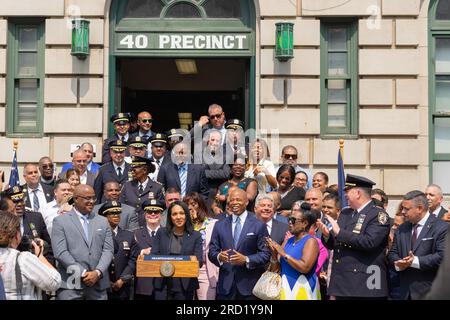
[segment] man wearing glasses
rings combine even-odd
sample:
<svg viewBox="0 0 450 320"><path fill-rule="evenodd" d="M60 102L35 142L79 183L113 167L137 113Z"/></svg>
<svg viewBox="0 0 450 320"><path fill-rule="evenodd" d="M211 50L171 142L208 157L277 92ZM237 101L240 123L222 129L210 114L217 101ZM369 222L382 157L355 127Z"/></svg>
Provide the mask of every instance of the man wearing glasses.
<svg viewBox="0 0 450 320"><path fill-rule="evenodd" d="M57 292L57 300L107 300L107 290L110 286L108 269L113 257L113 242L111 229L106 219L91 212L96 200L94 189L88 185L79 185L75 188L73 197L74 207L71 211L54 219L52 231L52 245L55 257L58 262L58 270L63 281L61 287Z"/></svg>
<svg viewBox="0 0 450 320"><path fill-rule="evenodd" d="M148 112L147 111L143 111L138 114L138 117L137 122L139 129L137 132L132 135L132 137L137 136L144 137L147 141L154 136L154 132L151 129L153 121L152 115Z"/></svg>
<svg viewBox="0 0 450 320"><path fill-rule="evenodd" d="M310 171L310 170L302 168L303 167L299 166L297 162L298 158L298 151L296 147L292 145L288 145L283 147L281 156L280 161L281 162L280 166L283 164L288 164L294 167L296 173L300 171L302 171L306 173L308 177L307 185L307 189L310 189L312 186L312 175Z"/></svg>
<svg viewBox="0 0 450 320"><path fill-rule="evenodd" d="M206 130L211 129L215 129L220 131L222 135L221 145L223 145L225 141L226 134L225 123L226 119L225 118L225 114L221 106L217 104L211 104L208 109L208 115L201 116L196 125L197 128L200 127L202 131L202 138ZM194 138L194 131L196 131L194 127L191 131L191 137Z"/></svg>
<svg viewBox="0 0 450 320"><path fill-rule="evenodd" d="M41 176L40 183L43 184L50 186L52 188L54 188L56 180L54 165L52 161L49 157L42 157L39 161L39 169Z"/></svg>

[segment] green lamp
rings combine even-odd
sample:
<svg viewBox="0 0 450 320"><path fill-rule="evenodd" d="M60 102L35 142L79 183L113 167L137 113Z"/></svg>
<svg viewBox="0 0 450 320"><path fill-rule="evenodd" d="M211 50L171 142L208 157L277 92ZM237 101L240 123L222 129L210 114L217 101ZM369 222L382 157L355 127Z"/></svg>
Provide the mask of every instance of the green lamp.
<svg viewBox="0 0 450 320"><path fill-rule="evenodd" d="M73 19L72 22L72 46L71 55L75 56L81 59L86 58L89 54L89 21L84 19Z"/></svg>
<svg viewBox="0 0 450 320"><path fill-rule="evenodd" d="M293 41L294 43L293 35L293 31L294 23L288 22L280 22L276 24L276 41L275 58L281 61L286 61L293 58Z"/></svg>

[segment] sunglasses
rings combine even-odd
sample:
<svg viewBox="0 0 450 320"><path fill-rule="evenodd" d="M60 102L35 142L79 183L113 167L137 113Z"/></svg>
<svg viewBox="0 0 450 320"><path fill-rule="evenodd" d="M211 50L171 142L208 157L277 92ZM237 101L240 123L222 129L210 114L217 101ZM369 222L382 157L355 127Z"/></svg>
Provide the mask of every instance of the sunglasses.
<svg viewBox="0 0 450 320"><path fill-rule="evenodd" d="M52 164L44 164L43 163L42 168L46 169L48 168L52 168L55 166Z"/></svg>
<svg viewBox="0 0 450 320"><path fill-rule="evenodd" d="M217 114L209 116L210 119L213 119L217 118L217 119L221 117L222 116L222 112L221 114Z"/></svg>
<svg viewBox="0 0 450 320"><path fill-rule="evenodd" d="M153 119L140 119L140 122L145 123L152 123L153 121Z"/></svg>
<svg viewBox="0 0 450 320"><path fill-rule="evenodd" d="M284 154L284 159L288 160L291 159L296 160L298 156L294 154Z"/></svg>

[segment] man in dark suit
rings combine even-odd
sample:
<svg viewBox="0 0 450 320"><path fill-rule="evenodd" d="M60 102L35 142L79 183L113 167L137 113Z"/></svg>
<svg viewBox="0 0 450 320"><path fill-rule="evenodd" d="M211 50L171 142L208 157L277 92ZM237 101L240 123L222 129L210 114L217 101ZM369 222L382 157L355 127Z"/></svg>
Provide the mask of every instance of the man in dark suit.
<svg viewBox="0 0 450 320"><path fill-rule="evenodd" d="M25 194L25 206L31 210L29 211L39 212L48 204L46 203L53 201L54 197L53 187L47 185L40 182L40 176L39 171L37 165L28 163L24 167L23 172L23 176L26 182L23 186L23 191Z"/></svg>
<svg viewBox="0 0 450 320"><path fill-rule="evenodd" d="M153 180L157 180L160 169L165 166L172 163L170 153L167 153L167 138L165 134L160 133L156 133L150 141L151 145L151 156L150 158L155 166L155 171L148 176Z"/></svg>
<svg viewBox="0 0 450 320"><path fill-rule="evenodd" d="M191 192L197 192L203 196L206 201L208 197L209 190L204 168L202 165L190 163L190 154L188 145L187 145L182 142L175 145L172 151L177 163L170 164L162 168L161 169L158 176L158 181L162 183L166 188L175 188L180 191L181 197L182 197Z"/></svg>
<svg viewBox="0 0 450 320"><path fill-rule="evenodd" d="M195 140L201 133L200 139L202 139L205 132L210 129L215 129L220 131L222 135L222 139L219 145L223 145L225 141L225 137L226 133L225 124L226 118L225 113L220 105L216 104L211 104L208 108L208 116L204 115L200 117L200 118L193 128L192 128L190 132L192 140Z"/></svg>
<svg viewBox="0 0 450 320"><path fill-rule="evenodd" d="M387 246L389 230L389 218L384 209L376 206L371 199L371 190L374 182L364 177L347 174L346 181L346 196L350 206L342 211L337 220L328 215L325 216L328 222L318 219L317 223L322 233L322 242L329 249L333 249L333 255L331 275L328 290L328 294L339 299L384 299L388 296L387 277L387 269L385 251Z"/></svg>
<svg viewBox="0 0 450 320"><path fill-rule="evenodd" d="M98 214L107 218L112 231L113 242L114 246L114 253L112 261L108 271L111 283L110 291L108 289L108 300L130 300L133 296L134 293L131 292L132 286L134 282L134 276L136 268L136 260L139 253L139 247L132 232L122 229L118 226L121 218L121 207L119 202L115 201L107 201L100 207Z"/></svg>
<svg viewBox="0 0 450 320"><path fill-rule="evenodd" d="M427 197L422 191L414 190L405 195L402 202L402 211L407 221L398 227L388 258L390 263L394 265L399 275L400 285L400 295L401 299L420 299L430 289L444 255L445 245L445 238L447 230L447 224L429 212Z"/></svg>
<svg viewBox="0 0 450 320"><path fill-rule="evenodd" d="M107 182L104 186L103 194L104 194L105 201L100 204L95 205L92 211L95 215L98 212L101 206L107 201L116 201L121 204L121 218L119 223L119 227L124 230L135 231L133 230L139 229L138 217L135 208L123 203L119 202L120 194L121 189L118 183L113 181L114 182Z"/></svg>
<svg viewBox="0 0 450 320"><path fill-rule="evenodd" d="M279 221L273 218L274 216L274 200L272 196L267 194L258 195L255 201L255 213L257 218L261 221L265 223L269 234L271 239L281 245L284 241L287 232L289 228L288 224Z"/></svg>
<svg viewBox="0 0 450 320"><path fill-rule="evenodd" d="M92 213L92 209L96 200L93 188L88 185L79 185L75 187L73 198L74 207L71 211L54 219L52 231L52 245L55 257L58 262L58 270L61 275L62 281L61 287L57 292L57 299L62 300L107 300L107 290L110 286L108 269L113 257L113 243L111 229L107 220L103 217Z"/></svg>
<svg viewBox="0 0 450 320"><path fill-rule="evenodd" d="M165 207L163 202L160 202L155 199L148 199L143 202L142 207L145 215L146 225L135 231L135 237L140 249L140 255L146 254L145 255L151 254L151 250L157 231L160 229L161 215ZM147 278L137 278L136 283L136 300L154 300L153 287L153 278Z"/></svg>
<svg viewBox="0 0 450 320"><path fill-rule="evenodd" d="M437 275L434 280L432 286L430 290L426 295L425 299L430 300L450 300L450 286L448 285L450 282L450 226L448 226L447 231L445 247L445 251L443 261L439 268Z"/></svg>
<svg viewBox="0 0 450 320"><path fill-rule="evenodd" d="M428 202L429 212L435 215L438 219L443 219L445 215L446 217L447 211L446 209L442 207L443 197L442 189L438 185L434 184L431 184L427 186L425 193Z"/></svg>
<svg viewBox="0 0 450 320"><path fill-rule="evenodd" d="M51 248L51 240L45 223L41 213L27 210L24 203L25 195L21 186L15 186L4 191L5 196L12 200L14 207L12 213L19 217L21 220L21 224L20 229L22 238L17 250L20 251L28 251L32 248L31 241L36 238L44 241L44 251L43 253L50 263L54 264L53 254Z"/></svg>
<svg viewBox="0 0 450 320"><path fill-rule="evenodd" d="M122 140L126 144L130 136L128 132L130 125L130 113L118 113L120 114L115 114L111 116L110 120L113 124L115 132L113 136L108 138L104 140L102 150L102 164L105 164L111 161L109 149L109 145L111 141L116 140Z"/></svg>
<svg viewBox="0 0 450 320"><path fill-rule="evenodd" d="M110 143L110 154L112 161L108 163L101 166L98 173L94 183L94 190L96 194L97 200L98 203L102 203L105 201L103 193L104 185L107 182L117 182L121 186L127 181L129 180L129 173L130 165L124 161L126 146L121 140L115 140Z"/></svg>
<svg viewBox="0 0 450 320"><path fill-rule="evenodd" d="M219 267L219 276L217 286L217 300L253 300L257 298L252 293L254 286L264 271L270 259L271 253L265 242L265 238L269 235L267 229L266 224L258 220L246 210L248 199L245 191L240 189L235 189L228 195L227 204L232 214L226 218L219 221L215 224L211 238L208 257L210 261Z"/></svg>
<svg viewBox="0 0 450 320"><path fill-rule="evenodd" d="M80 183L82 184L86 184L92 187L93 187L95 182L96 176L96 174L91 173L87 168L88 157L84 151L80 149L74 151L72 160L73 168L74 169L78 172L80 179ZM64 178L64 176L65 172L61 172L59 175L59 179Z"/></svg>
<svg viewBox="0 0 450 320"><path fill-rule="evenodd" d="M143 157L133 156L131 164L131 171L134 179L125 183L122 188L121 194L119 199L121 203L127 204L135 208L138 215L139 226L144 226L145 222L144 213L141 206L144 201L149 198L154 198L160 201L164 201L164 193L163 186L158 182L152 181L147 175L154 170L154 166L151 160Z"/></svg>

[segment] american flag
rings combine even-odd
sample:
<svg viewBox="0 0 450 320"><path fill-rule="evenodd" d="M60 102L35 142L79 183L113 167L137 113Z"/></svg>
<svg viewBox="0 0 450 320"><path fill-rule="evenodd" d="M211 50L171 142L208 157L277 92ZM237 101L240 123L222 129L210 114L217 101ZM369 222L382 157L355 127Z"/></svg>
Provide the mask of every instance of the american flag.
<svg viewBox="0 0 450 320"><path fill-rule="evenodd" d="M17 161L16 150L14 150L13 159L12 163L10 176L9 183L9 187L18 186L20 185L18 169L17 165Z"/></svg>

